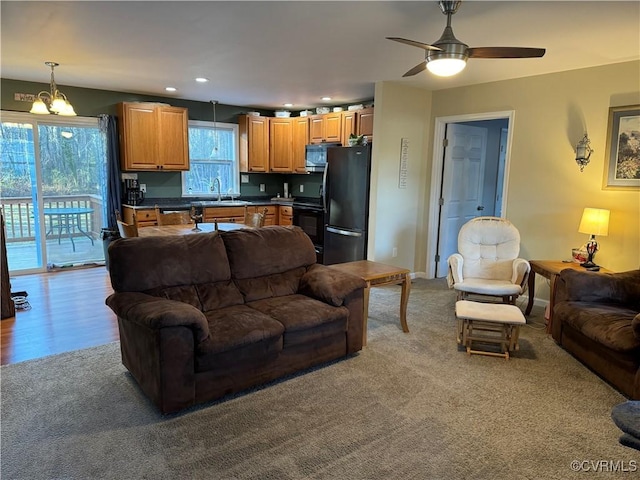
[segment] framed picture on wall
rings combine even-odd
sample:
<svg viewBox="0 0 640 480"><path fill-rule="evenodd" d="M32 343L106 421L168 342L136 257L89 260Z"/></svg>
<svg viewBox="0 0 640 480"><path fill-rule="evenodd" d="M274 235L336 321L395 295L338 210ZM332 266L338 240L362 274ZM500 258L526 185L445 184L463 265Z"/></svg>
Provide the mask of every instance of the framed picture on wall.
<svg viewBox="0 0 640 480"><path fill-rule="evenodd" d="M604 188L616 189L621 188L631 188L640 189L640 105L613 107L609 108L609 114L605 163Z"/></svg>

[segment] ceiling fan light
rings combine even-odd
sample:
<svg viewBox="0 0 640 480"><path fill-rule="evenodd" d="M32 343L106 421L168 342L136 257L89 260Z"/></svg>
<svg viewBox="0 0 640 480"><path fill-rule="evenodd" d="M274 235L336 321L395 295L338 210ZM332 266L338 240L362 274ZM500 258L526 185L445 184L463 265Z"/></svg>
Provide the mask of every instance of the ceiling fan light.
<svg viewBox="0 0 640 480"><path fill-rule="evenodd" d="M439 59L427 60L427 69L435 75L445 77L456 75L462 71L466 66L466 60L455 58L437 58Z"/></svg>
<svg viewBox="0 0 640 480"><path fill-rule="evenodd" d="M43 115L46 114L50 114L50 113L46 105L43 100L39 99L38 99L33 102L32 107L30 111L30 113L35 114L39 114Z"/></svg>

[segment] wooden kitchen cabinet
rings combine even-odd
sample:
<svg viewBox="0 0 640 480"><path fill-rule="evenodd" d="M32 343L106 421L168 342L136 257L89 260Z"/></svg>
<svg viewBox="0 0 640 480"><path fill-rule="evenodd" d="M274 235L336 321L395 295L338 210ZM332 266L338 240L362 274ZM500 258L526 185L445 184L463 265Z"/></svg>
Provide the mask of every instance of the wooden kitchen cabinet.
<svg viewBox="0 0 640 480"><path fill-rule="evenodd" d="M293 172L298 173L306 173L306 145L309 144L309 119L306 117L297 117L292 119L293 137L292 142L293 154Z"/></svg>
<svg viewBox="0 0 640 480"><path fill-rule="evenodd" d="M281 205L279 208L279 219L278 224L285 226L292 225L292 206Z"/></svg>
<svg viewBox="0 0 640 480"><path fill-rule="evenodd" d="M279 205L258 205L256 206L249 206L248 209L249 213L263 213L265 208L267 209L264 225L278 225L278 217Z"/></svg>
<svg viewBox="0 0 640 480"><path fill-rule="evenodd" d="M127 206L123 206L122 211L122 217L124 222L128 224L134 224L134 213L138 227L142 227L153 226L157 225L157 219L156 215L155 208L143 209L139 208L135 209L131 207Z"/></svg>
<svg viewBox="0 0 640 480"><path fill-rule="evenodd" d="M244 223L244 217L245 207L205 207L203 210L203 221L207 223L213 223L215 219L220 223Z"/></svg>
<svg viewBox="0 0 640 480"><path fill-rule="evenodd" d="M240 167L240 171L251 173L269 171L269 117L246 115L239 115L239 126L240 148L239 153Z"/></svg>
<svg viewBox="0 0 640 480"><path fill-rule="evenodd" d="M293 171L293 127L291 118L269 118L269 169L271 172L284 173L289 173Z"/></svg>
<svg viewBox="0 0 640 480"><path fill-rule="evenodd" d="M168 106L154 103L125 102L118 104L119 129L121 153L121 165L123 170L128 171L166 170L171 171L189 170L188 129L188 112L186 108Z"/></svg>
<svg viewBox="0 0 640 480"><path fill-rule="evenodd" d="M348 146L349 139L350 135L357 135L357 115L356 111L343 111L342 114L342 127L341 138L340 143L344 146Z"/></svg>
<svg viewBox="0 0 640 480"><path fill-rule="evenodd" d="M374 107L369 107L364 109L356 111L357 117L357 135L363 135L367 138L368 142L372 142L373 138L373 129L374 111Z"/></svg>
<svg viewBox="0 0 640 480"><path fill-rule="evenodd" d="M270 118L269 125L269 134L270 138L269 151L269 164L271 172L284 173L306 173L305 147L309 142L309 126L308 118L304 117L296 117L294 118Z"/></svg>
<svg viewBox="0 0 640 480"><path fill-rule="evenodd" d="M309 137L310 143L340 143L342 134L342 112L336 112L320 115L311 115L309 122Z"/></svg>

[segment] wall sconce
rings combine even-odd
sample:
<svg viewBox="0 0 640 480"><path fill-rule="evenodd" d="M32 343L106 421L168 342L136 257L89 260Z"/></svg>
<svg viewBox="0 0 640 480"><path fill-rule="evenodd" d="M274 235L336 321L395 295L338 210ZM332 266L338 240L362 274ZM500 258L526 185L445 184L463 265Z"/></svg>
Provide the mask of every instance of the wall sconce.
<svg viewBox="0 0 640 480"><path fill-rule="evenodd" d="M43 91L38 94L36 99L33 103L30 113L35 114L50 114L51 112L62 116L76 116L76 113L64 94L58 90L54 76L54 68L60 64L53 62L45 62L45 64L51 68L50 87L50 92Z"/></svg>
<svg viewBox="0 0 640 480"><path fill-rule="evenodd" d="M590 156L593 151L590 146L590 140L585 132L583 139L579 141L576 147L576 162L580 167L580 171L583 172L584 168L589 162Z"/></svg>

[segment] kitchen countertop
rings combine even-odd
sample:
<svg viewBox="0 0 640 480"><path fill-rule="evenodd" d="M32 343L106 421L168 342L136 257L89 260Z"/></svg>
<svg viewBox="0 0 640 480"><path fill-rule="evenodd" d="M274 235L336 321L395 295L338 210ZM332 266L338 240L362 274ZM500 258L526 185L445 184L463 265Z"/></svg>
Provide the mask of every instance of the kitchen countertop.
<svg viewBox="0 0 640 480"><path fill-rule="evenodd" d="M210 198L195 198L191 199L177 198L147 198L137 205L132 205L123 203L124 206L137 210L148 209L153 209L157 204L160 209L189 209L192 203L207 202L205 206L207 208L229 207L229 205L215 205L215 201ZM293 201L282 198L276 198L266 197L254 197L236 198L234 199L248 202L248 205L291 205L298 200L308 203L315 203L320 204L321 198L307 197L294 198Z"/></svg>

